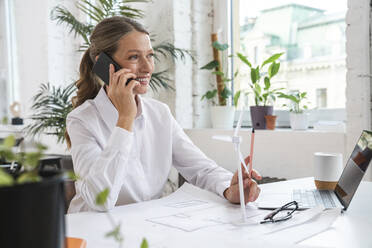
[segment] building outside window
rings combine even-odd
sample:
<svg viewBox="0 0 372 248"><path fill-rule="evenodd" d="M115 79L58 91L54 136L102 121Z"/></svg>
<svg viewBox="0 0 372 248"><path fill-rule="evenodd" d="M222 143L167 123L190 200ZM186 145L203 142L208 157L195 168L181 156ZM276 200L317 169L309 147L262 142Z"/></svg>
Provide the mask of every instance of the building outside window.
<svg viewBox="0 0 372 248"><path fill-rule="evenodd" d="M346 44L345 33L346 28L345 17L347 4L346 0L338 1L323 1L315 0L310 2L306 1L264 0L260 1L246 0L239 0L239 11L235 11L234 15L239 14L239 23L233 27L240 32L234 32L239 34L238 43L239 52L247 55L250 61L257 65L261 64L263 60L275 53L284 52L280 60L281 66L278 74L272 81L273 87L285 88L286 93L295 90L306 91L308 96L309 108L345 109L346 67L346 55L345 48ZM235 84L235 90L249 91L250 73L248 66L240 63L239 67L240 75ZM286 101L278 98L274 105L274 109L280 110ZM248 105L254 105L253 98L248 96Z"/></svg>

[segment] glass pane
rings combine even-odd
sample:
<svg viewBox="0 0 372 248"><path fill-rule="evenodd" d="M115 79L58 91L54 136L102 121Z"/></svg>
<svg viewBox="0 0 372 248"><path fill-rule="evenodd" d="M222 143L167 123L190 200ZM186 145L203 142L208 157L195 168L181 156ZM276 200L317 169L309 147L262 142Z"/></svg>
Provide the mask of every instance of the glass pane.
<svg viewBox="0 0 372 248"><path fill-rule="evenodd" d="M280 59L280 71L271 81L273 88L284 88L285 94L298 89L302 92L306 91L308 100L307 107L312 108L345 108L346 69L345 36L345 17L347 6L347 0L319 1L321 0L305 1L295 0L291 1L281 0L264 0L260 1L248 0L240 0L239 13L240 47L240 52L247 56L254 66L261 65L263 61L275 53L284 52L284 54ZM234 88L252 92L248 84L251 83L250 68L244 64L240 63L239 68L240 75ZM288 104L288 100L278 99L274 103L275 109L285 109L282 104ZM253 94L248 94L248 105L254 105ZM267 73L267 67L262 71Z"/></svg>

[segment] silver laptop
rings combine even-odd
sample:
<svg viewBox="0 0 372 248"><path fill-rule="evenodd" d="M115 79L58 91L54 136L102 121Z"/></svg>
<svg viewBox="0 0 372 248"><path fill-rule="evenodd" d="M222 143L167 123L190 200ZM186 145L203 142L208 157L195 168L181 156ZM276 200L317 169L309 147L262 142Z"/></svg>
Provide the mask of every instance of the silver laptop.
<svg viewBox="0 0 372 248"><path fill-rule="evenodd" d="M312 189L314 190L297 189L293 190L292 196L292 200L296 200L299 204L299 209L306 209L321 205L326 208L340 208L347 209L364 175L370 163L372 156L372 132L364 130L361 135L345 167L334 191L320 190ZM273 199L273 201L267 201L258 202L258 207L265 209L274 209L280 207L283 202Z"/></svg>

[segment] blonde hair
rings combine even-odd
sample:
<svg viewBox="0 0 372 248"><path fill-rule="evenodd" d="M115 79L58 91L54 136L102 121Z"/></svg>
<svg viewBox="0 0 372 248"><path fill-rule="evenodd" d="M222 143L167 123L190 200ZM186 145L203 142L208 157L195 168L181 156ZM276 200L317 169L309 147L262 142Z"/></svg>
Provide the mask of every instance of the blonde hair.
<svg viewBox="0 0 372 248"><path fill-rule="evenodd" d="M102 51L111 56L117 51L119 42L122 37L133 30L150 35L141 24L129 18L118 16L107 18L96 25L90 37L90 47L85 52L82 58L79 69L80 73L80 78L74 83L77 88L77 95L72 98L73 109L83 104L86 100L95 98L101 88L101 84L99 80L92 71L95 59ZM70 148L72 144L66 129L65 136L68 148Z"/></svg>

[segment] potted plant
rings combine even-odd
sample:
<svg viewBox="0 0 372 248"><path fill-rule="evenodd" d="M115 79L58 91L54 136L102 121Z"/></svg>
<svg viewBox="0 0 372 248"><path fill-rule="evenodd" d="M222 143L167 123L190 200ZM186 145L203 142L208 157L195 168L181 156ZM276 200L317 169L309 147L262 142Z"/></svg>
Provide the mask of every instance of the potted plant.
<svg viewBox="0 0 372 248"><path fill-rule="evenodd" d="M232 128L233 126L235 110L234 106L227 105L229 97L233 94L226 84L232 80L226 76L226 72L223 68L223 64L221 57L221 53L225 52L229 48L228 44L222 44L217 41L217 34L212 34L212 44L214 56L214 59L199 69L211 70L212 74L216 75L216 81L215 88L206 92L201 99L202 100L206 99L212 103L211 110L211 116L212 124L213 128ZM234 96L234 104L236 107L240 94L240 90ZM234 78L237 74L237 71L234 76Z"/></svg>
<svg viewBox="0 0 372 248"><path fill-rule="evenodd" d="M0 168L0 220L1 218L0 233L1 247L35 247L44 248L55 247L60 248L65 247L65 226L64 215L65 209L63 179L62 175L55 171L39 171L40 160L46 147L38 143L32 152L22 152L16 153L12 151L15 144L15 140L14 136L8 136L0 146L0 157L4 160L12 163L17 170L11 168L6 171Z"/></svg>
<svg viewBox="0 0 372 248"><path fill-rule="evenodd" d="M250 63L247 57L240 53L237 53L238 58L245 64L250 68L250 72L251 84L249 84L253 92L254 96L255 106L250 106L250 111L251 115L252 125L255 129L266 129L265 116L273 115L273 106L268 104L276 101L276 96L282 88L272 89L271 79L278 73L281 64L277 61L283 53L278 53L273 55L264 61L262 64L255 67ZM267 72L263 73L263 68L268 65Z"/></svg>
<svg viewBox="0 0 372 248"><path fill-rule="evenodd" d="M305 99L307 99L307 92L294 91L294 92L287 94L281 93L280 92L278 97L283 98L290 100L291 103L288 105L284 104L283 106L285 106L289 107L290 115L290 125L293 130L304 130L308 129L309 123L308 118L309 114L304 111L309 108L304 103Z"/></svg>

